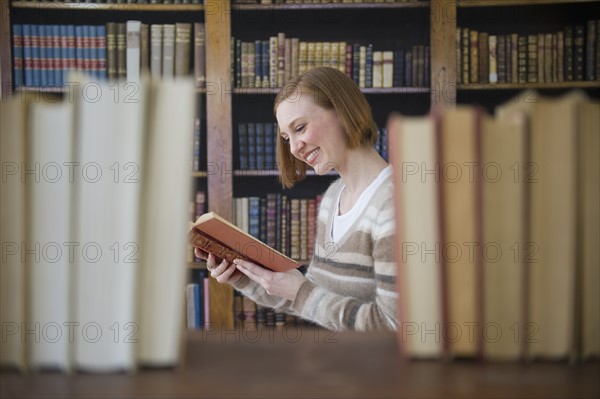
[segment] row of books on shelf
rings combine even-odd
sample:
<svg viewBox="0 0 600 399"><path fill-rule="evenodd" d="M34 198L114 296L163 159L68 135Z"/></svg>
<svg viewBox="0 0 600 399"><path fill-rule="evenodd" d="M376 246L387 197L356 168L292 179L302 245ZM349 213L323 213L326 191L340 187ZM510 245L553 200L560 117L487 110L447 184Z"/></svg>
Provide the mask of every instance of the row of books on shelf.
<svg viewBox="0 0 600 399"><path fill-rule="evenodd" d="M305 261L312 258L316 233L316 220L318 207L321 199L321 194L311 198L292 198L285 194L279 193L268 193L263 196L240 197L234 198L233 208L233 224L276 250L293 259L300 261Z"/></svg>
<svg viewBox="0 0 600 399"><path fill-rule="evenodd" d="M154 78L167 78L194 75L197 88L205 86L205 29L203 23L188 23L162 24L147 24L132 20L125 22L109 22L104 25L57 25L13 24L13 39L14 77L15 87L38 88L61 88L67 83L65 80L68 73L75 70L88 74L95 79L100 81L122 79L134 82L139 80L141 70L150 72Z"/></svg>
<svg viewBox="0 0 600 399"><path fill-rule="evenodd" d="M269 171L277 169L276 156L276 137L278 130L276 122L239 122L237 129L237 146L238 150L236 167L241 171ZM192 171L195 172L202 170L200 161L201 153L201 127L200 120L197 116L194 121L193 142ZM378 128L378 138L375 144L375 148L386 161L388 157L387 141L387 131L385 127Z"/></svg>
<svg viewBox="0 0 600 399"><path fill-rule="evenodd" d="M232 40L232 70L235 86L241 88L271 88L282 87L287 81L313 67L328 66L338 69L348 75L362 88L423 87L429 87L430 51L427 45L413 45L406 49L384 50L376 50L372 44L321 41L315 42L301 41L297 38L291 38L280 32L277 36L272 36L267 40L257 40L248 42L237 39Z"/></svg>
<svg viewBox="0 0 600 399"><path fill-rule="evenodd" d="M277 123L271 122L240 122L238 125L238 133L237 137L239 150L238 152L239 170L271 170L276 169L276 147L278 130Z"/></svg>
<svg viewBox="0 0 600 399"><path fill-rule="evenodd" d="M277 170L276 157L276 151L278 128L276 122L238 122L237 147L239 148L237 157L238 163L236 166L242 171L247 170ZM387 160L387 137L386 128L378 128L378 138L375 147L382 157Z"/></svg>
<svg viewBox="0 0 600 399"><path fill-rule="evenodd" d="M531 34L495 34L462 27L457 28L457 78L459 83L467 84L508 83L533 83L575 81L594 81L600 79L600 20L589 20L586 24L567 26L562 30L556 32Z"/></svg>
<svg viewBox="0 0 600 399"><path fill-rule="evenodd" d="M102 93L90 102L82 89L67 98L9 96L0 103L0 160L6 173L0 184L0 236L3 258L0 268L0 322L4 331L0 346L0 365L22 369L79 370L93 372L132 370L141 364L149 366L175 366L179 361L183 320L183 297L180 292L185 285L187 226L186 208L191 184L189 176L190 148L196 94L192 78L167 82L141 80L133 101L115 101L130 93L125 84L97 84ZM91 82L84 77L69 76L81 88Z"/></svg>
<svg viewBox="0 0 600 399"><path fill-rule="evenodd" d="M191 282L186 285L186 290L185 294L186 302L186 311L187 329L192 330L205 328L210 325L210 293L209 285L210 277L206 269L195 269L191 271Z"/></svg>
<svg viewBox="0 0 600 399"><path fill-rule="evenodd" d="M302 324L303 320L293 315L259 305L250 298L242 294L238 291L234 291L233 305L234 327L239 330L253 330L257 328L272 327L277 327ZM218 328L210 321L210 303L211 299L210 290L210 278L206 269L196 269L191 271L191 282L186 285L185 297L186 303L186 318L188 330L211 329Z"/></svg>
<svg viewBox="0 0 600 399"><path fill-rule="evenodd" d="M271 308L265 307L256 303L250 298L235 290L234 295L234 323L237 329L251 329L265 327L279 327L293 325L305 324L304 320L293 315Z"/></svg>
<svg viewBox="0 0 600 399"><path fill-rule="evenodd" d="M494 117L475 106L459 106L420 117L399 117L390 122L391 156L395 173L399 315L399 339L405 353L412 357L476 357L497 360L516 360L521 358L560 359L600 355L600 212L600 102L587 98L583 92L574 92L558 97L544 97L535 92L526 92L497 108Z"/></svg>

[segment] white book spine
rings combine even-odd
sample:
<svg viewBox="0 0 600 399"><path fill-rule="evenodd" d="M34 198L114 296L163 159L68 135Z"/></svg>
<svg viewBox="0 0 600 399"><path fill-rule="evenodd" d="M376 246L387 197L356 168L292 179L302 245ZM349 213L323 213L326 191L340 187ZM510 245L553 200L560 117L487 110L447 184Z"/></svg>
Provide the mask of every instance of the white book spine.
<svg viewBox="0 0 600 399"><path fill-rule="evenodd" d="M375 88L383 88L383 55L382 51L373 51L373 69L372 74L373 72L372 78L373 76L372 87Z"/></svg>
<svg viewBox="0 0 600 399"><path fill-rule="evenodd" d="M73 103L66 101L60 103L35 103L31 105L28 138L28 162L32 170L36 170L36 178L27 180L29 195L29 210L28 247L34 251L34 256L28 257L28 329L35 332L34 336L27 336L28 356L29 365L33 368L48 368L66 370L70 369L69 354L69 324L71 320L69 312L69 303L72 298L70 284L71 275L70 254L68 243L72 242L70 219L72 178L78 176L69 169L73 162Z"/></svg>
<svg viewBox="0 0 600 399"><path fill-rule="evenodd" d="M163 24L163 44L162 53L163 57L162 62L162 79L170 79L174 78L174 74L175 40L175 24Z"/></svg>
<svg viewBox="0 0 600 399"><path fill-rule="evenodd" d="M397 146L392 150L399 154L398 159L402 169L401 180L396 182L402 187L400 203L404 204L399 218L402 222L403 248L398 248L403 256L402 261L405 279L403 283L407 323L403 324L402 331L406 332L405 341L411 356L428 358L439 356L442 350L441 341L433 334L428 335L426 331L439 331L442 320L440 290L441 286L440 275L441 271L438 222L439 216L437 199L439 194L435 175L429 171L435 169L437 161L435 150L436 144L434 121L430 118L404 118L399 132L389 131L397 136ZM431 289L426 296L421 294L419 288L425 284ZM407 333L415 331L414 335Z"/></svg>
<svg viewBox="0 0 600 399"><path fill-rule="evenodd" d="M145 182L141 254L143 266L140 277L141 286L140 299L140 340L138 359L141 364L156 366L174 365L178 360L184 314L182 289L185 285L188 216L186 210L191 191L191 182L188 177L191 158L192 130L194 123L194 90L193 79L183 78L169 82L159 83L153 90L157 98L153 99L148 121L150 128L148 139L147 156L149 160L144 175Z"/></svg>
<svg viewBox="0 0 600 399"><path fill-rule="evenodd" d="M21 167L25 160L25 142L23 138L25 133L25 105L19 97L0 102L0 160L2 164L2 178L0 182L0 239L3 259L0 265L0 321L2 328L2 338L0 342L0 366L13 367L25 370L25 346L21 336L21 328L25 320L25 297L24 288L25 268L21 258L21 245L25 240L25 218L26 188L21 176Z"/></svg>
<svg viewBox="0 0 600 399"><path fill-rule="evenodd" d="M127 77L127 82L138 82L140 78L140 65L141 31L141 21L127 21L126 30L126 55Z"/></svg>
<svg viewBox="0 0 600 399"><path fill-rule="evenodd" d="M76 203L74 212L75 224L75 240L79 245L78 253L82 254L75 259L75 278L74 321L79 323L75 336L75 367L82 370L96 372L127 370L135 368L135 343L139 338L139 326L136 316L136 285L139 261L139 205L141 200L142 134L145 105L144 85L140 85L133 95L129 84L118 84L118 97L103 95L95 103L82 98L76 99L79 110L79 122L76 128L77 142L76 159L82 167L83 179L75 181ZM102 93L114 92L114 87L102 86ZM114 101L114 97L128 100Z"/></svg>
<svg viewBox="0 0 600 399"><path fill-rule="evenodd" d="M393 55L393 51L383 51L383 88L393 88L393 66L394 62Z"/></svg>
<svg viewBox="0 0 600 399"><path fill-rule="evenodd" d="M162 25L158 24L152 24L150 30L151 28L151 36L150 40L151 50L151 66L150 64L151 75L153 79L160 79L162 75L162 60L163 56L162 53L163 29Z"/></svg>

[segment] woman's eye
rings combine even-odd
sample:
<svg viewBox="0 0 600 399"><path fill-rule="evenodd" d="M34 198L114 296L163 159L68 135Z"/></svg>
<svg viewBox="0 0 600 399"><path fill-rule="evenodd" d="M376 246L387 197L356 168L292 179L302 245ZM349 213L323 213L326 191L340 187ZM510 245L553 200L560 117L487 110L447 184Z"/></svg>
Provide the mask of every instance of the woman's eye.
<svg viewBox="0 0 600 399"><path fill-rule="evenodd" d="M301 125L297 127L295 131L298 132L299 132L304 129L304 126L306 125Z"/></svg>
<svg viewBox="0 0 600 399"><path fill-rule="evenodd" d="M285 143L289 143L289 137L285 136L284 138L282 135L282 139Z"/></svg>

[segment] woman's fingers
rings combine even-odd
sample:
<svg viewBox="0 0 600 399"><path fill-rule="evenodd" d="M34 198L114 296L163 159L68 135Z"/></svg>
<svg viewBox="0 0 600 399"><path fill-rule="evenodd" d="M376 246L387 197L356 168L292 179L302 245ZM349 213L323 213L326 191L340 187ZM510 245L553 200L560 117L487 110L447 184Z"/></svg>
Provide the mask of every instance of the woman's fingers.
<svg viewBox="0 0 600 399"><path fill-rule="evenodd" d="M208 254L199 248L196 247L194 250L195 256L201 259L206 260L207 260Z"/></svg>
<svg viewBox="0 0 600 399"><path fill-rule="evenodd" d="M231 283L237 281L242 277L241 273L235 274L237 270L236 266L224 259L217 263L220 259L211 253L206 253L206 265L211 277L215 278L220 284Z"/></svg>
<svg viewBox="0 0 600 399"><path fill-rule="evenodd" d="M210 270L216 266L214 254L208 253L206 259L207 269Z"/></svg>
<svg viewBox="0 0 600 399"><path fill-rule="evenodd" d="M236 269L235 265L229 264L229 267L227 268L221 273L217 276L215 278L219 283L224 284L222 283L227 283L232 275L237 269Z"/></svg>
<svg viewBox="0 0 600 399"><path fill-rule="evenodd" d="M274 272L265 269L260 266L254 264L254 263L246 261L239 259L235 259L234 262L238 270L239 270L246 275L252 280L262 284L265 278Z"/></svg>
<svg viewBox="0 0 600 399"><path fill-rule="evenodd" d="M301 286L305 281L305 277L297 270L290 270L286 272L275 272L261 267L251 262L235 259L234 263L238 270L249 278L262 286L268 294L278 296L290 300L294 300Z"/></svg>
<svg viewBox="0 0 600 399"><path fill-rule="evenodd" d="M229 264L226 260L222 260L222 262L215 267L211 268L211 274L215 277L223 273Z"/></svg>

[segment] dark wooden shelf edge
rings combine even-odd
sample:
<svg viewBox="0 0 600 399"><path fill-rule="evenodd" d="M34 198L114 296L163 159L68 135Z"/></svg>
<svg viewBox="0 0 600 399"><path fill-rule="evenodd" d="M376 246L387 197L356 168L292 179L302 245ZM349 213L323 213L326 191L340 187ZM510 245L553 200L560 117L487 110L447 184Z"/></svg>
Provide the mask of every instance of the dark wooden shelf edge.
<svg viewBox="0 0 600 399"><path fill-rule="evenodd" d="M108 10L128 12L135 11L204 11L204 4L107 4L76 2L78 3L59 3L28 1L16 1L11 4L11 8L32 9L74 9L94 11L101 10ZM378 3L339 3L307 4L233 4L232 9L238 11L265 11L274 10L283 11L316 10L387 9L426 8L430 7L430 1L418 2ZM524 1L518 0L459 0L457 5L462 8L516 6L539 5L552 5L563 4L567 5L581 3L592 3L597 0L528 0Z"/></svg>
<svg viewBox="0 0 600 399"><path fill-rule="evenodd" d="M361 91L365 94L403 94L426 93L430 92L430 87L397 87L395 88L361 88ZM234 94L245 95L252 95L256 94L265 95L276 95L281 88L234 88L233 91Z"/></svg>
<svg viewBox="0 0 600 399"><path fill-rule="evenodd" d="M239 177L243 177L250 176L254 177L265 176L277 176L279 175L278 171L274 170L235 170L233 174L234 176Z"/></svg>
<svg viewBox="0 0 600 399"><path fill-rule="evenodd" d="M19 87L14 91L18 92L29 93L64 93L71 89L63 87ZM208 89L204 88L195 88L195 92L198 94L206 94ZM110 84L114 82L103 81L96 83L103 84Z"/></svg>
<svg viewBox="0 0 600 399"><path fill-rule="evenodd" d="M541 83L522 83L518 84L508 83L472 84L458 84L457 89L461 91L478 90L516 90L539 89L561 89L584 88L600 88L600 81L578 81L576 82L563 82Z"/></svg>
<svg viewBox="0 0 600 399"><path fill-rule="evenodd" d="M160 12L171 11L175 12L184 11L204 11L204 5L200 4L115 4L87 3L60 3L48 2L26 1L16 1L11 4L11 8L30 9L48 9L65 10L69 9L73 10L94 11L106 10L128 12L152 12L156 11Z"/></svg>
<svg viewBox="0 0 600 399"><path fill-rule="evenodd" d="M494 7L504 7L540 5L570 5L580 3L592 3L598 0L524 0L526 1L518 0L458 0L457 5L460 8Z"/></svg>
<svg viewBox="0 0 600 399"><path fill-rule="evenodd" d="M233 4L232 6L233 10L240 11L262 11L262 12L271 10L286 11L309 10L320 10L363 9L388 9L411 8L426 8L430 6L430 1L424 1L422 2L408 2L386 3L325 3L303 4Z"/></svg>

